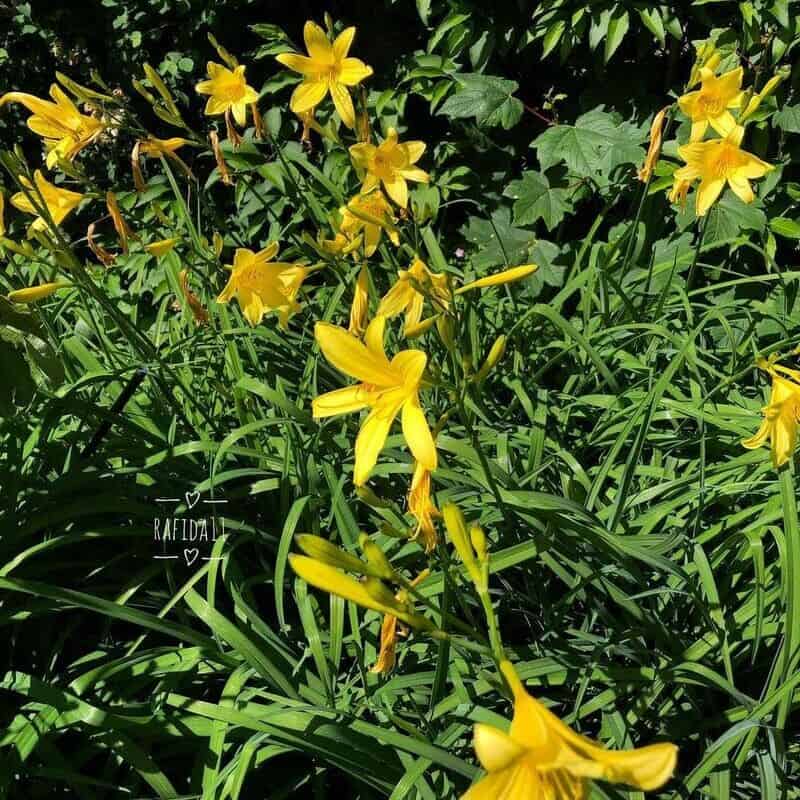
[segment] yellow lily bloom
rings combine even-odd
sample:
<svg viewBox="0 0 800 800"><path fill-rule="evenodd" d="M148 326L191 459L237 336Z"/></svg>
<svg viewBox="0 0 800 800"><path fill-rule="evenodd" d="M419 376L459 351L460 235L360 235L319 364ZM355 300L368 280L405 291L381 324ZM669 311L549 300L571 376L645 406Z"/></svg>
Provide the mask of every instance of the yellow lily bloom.
<svg viewBox="0 0 800 800"><path fill-rule="evenodd" d="M796 448L798 423L800 419L800 372L776 365L764 366L772 376L772 389L769 404L762 409L764 420L757 433L752 437L741 442L744 448L755 449L768 442L771 448L772 462L777 469L791 459ZM788 377L782 377L777 371L785 373Z"/></svg>
<svg viewBox="0 0 800 800"><path fill-rule="evenodd" d="M405 439L416 460L429 470L437 468L437 457L435 443L419 401L419 392L427 360L424 352L412 349L401 351L389 362L384 350L385 317L377 316L368 326L363 343L347 331L327 323L316 323L315 337L326 359L340 371L359 380L360 384L329 392L314 399L312 406L313 416L318 419L368 408L370 412L362 424L355 445L354 483L357 487L366 483L382 449L394 419L402 411L402 428Z"/></svg>
<svg viewBox="0 0 800 800"><path fill-rule="evenodd" d="M226 265L232 272L229 281L216 300L220 303L227 303L235 296L245 317L252 326L258 325L268 311L278 311L280 327L286 328L289 317L301 308L295 298L310 269L301 265L271 261L279 251L278 243L273 242L257 253L248 249L238 248L235 253L233 265Z"/></svg>
<svg viewBox="0 0 800 800"><path fill-rule="evenodd" d="M431 552L436 546L438 539L434 522L434 518L438 518L442 516L431 499L431 472L418 462L416 462L408 497L408 510L415 518L417 522L415 537L423 543L426 552Z"/></svg>
<svg viewBox="0 0 800 800"><path fill-rule="evenodd" d="M483 723L476 724L474 730L474 745L477 757L488 775L473 786L462 796L461 800L530 800L537 798L552 800L584 800L588 795L588 779L628 785L644 791L657 789L667 782L673 774L677 759L677 747L670 743L660 743L629 751L609 751L576 733L526 691L510 662L504 661L499 665L514 694L514 716L508 733Z"/></svg>
<svg viewBox="0 0 800 800"><path fill-rule="evenodd" d="M691 182L698 178L701 180L696 199L696 216L704 216L721 193L727 183L740 199L747 203L754 201L754 194L748 180L760 178L773 169L771 165L763 161L754 155L739 148L745 129L737 125L725 138L702 142L690 143L678 148L679 155L687 164L674 172L675 180Z"/></svg>
<svg viewBox="0 0 800 800"><path fill-rule="evenodd" d="M405 311L404 332L405 336L419 324L422 316L425 297L431 300L437 313L447 309L450 303L450 293L448 275L441 273L435 273L429 270L426 264L418 258L415 258L409 269L399 271L397 281L381 300L377 313L391 318Z"/></svg>
<svg viewBox="0 0 800 800"><path fill-rule="evenodd" d="M517 281L525 278L533 273L538 269L538 265L532 264L510 268L500 272L489 275L471 282L462 286L454 292L458 295L477 288L485 288Z"/></svg>
<svg viewBox="0 0 800 800"><path fill-rule="evenodd" d="M388 131L386 139L377 146L365 141L352 146L349 149L354 164L360 169L366 172L361 191L365 193L382 185L389 196L399 207L406 208L408 203L408 180L417 182L428 183L430 179L429 174L414 165L424 153L426 146L422 141L399 142L396 129L392 127Z"/></svg>
<svg viewBox="0 0 800 800"><path fill-rule="evenodd" d="M365 256L371 256L377 248L384 231L395 246L399 246L399 234L395 225L396 221L390 205L380 190L376 190L367 194L359 194L352 198L346 207L340 209L342 216L340 231L345 237L354 240L359 234L363 234Z"/></svg>
<svg viewBox="0 0 800 800"><path fill-rule="evenodd" d="M0 97L0 107L10 102L19 102L33 113L27 120L28 127L35 133L43 138L47 152L46 165L51 168L61 159L72 161L81 150L96 140L105 128L105 123L92 116L81 114L69 96L57 85L53 84L50 89L50 95L54 102L41 99L33 95L20 92L10 92Z"/></svg>
<svg viewBox="0 0 800 800"><path fill-rule="evenodd" d="M245 65L239 65L233 70L215 62L209 61L207 65L209 80L199 82L196 86L197 93L209 96L204 113L209 116L232 113L237 123L242 127L246 126L247 107L257 102L259 93L245 82Z"/></svg>
<svg viewBox="0 0 800 800"><path fill-rule="evenodd" d="M180 239L176 237L153 242L144 246L145 251L154 256L160 258L173 250L175 246L179 243Z"/></svg>
<svg viewBox="0 0 800 800"><path fill-rule="evenodd" d="M48 297L63 288L71 287L72 283L65 281L60 281L56 282L51 282L12 291L7 296L8 300L15 303L32 303Z"/></svg>
<svg viewBox="0 0 800 800"><path fill-rule="evenodd" d="M713 70L706 67L700 69L701 89L684 94L678 100L679 107L692 121L690 141L695 142L702 139L709 125L723 137L728 135L736 126L736 121L728 109L740 107L742 95L741 86L744 70L740 67L716 77Z"/></svg>
<svg viewBox="0 0 800 800"><path fill-rule="evenodd" d="M359 59L347 56L356 32L356 27L348 27L331 43L323 29L312 21L306 21L304 28L304 39L308 56L292 53L285 53L275 56L279 63L303 76L303 80L293 92L289 105L293 112L300 115L314 108L330 93L335 107L346 127L353 129L355 124L355 112L348 88L357 85L372 74L374 70Z"/></svg>
<svg viewBox="0 0 800 800"><path fill-rule="evenodd" d="M43 199L49 214L54 224L60 225L63 221L77 206L84 199L84 195L55 186L46 180L40 170L36 170L34 174L34 181L41 198L37 197L34 188L26 177L19 175L19 181L29 192L33 194L36 201ZM37 216L30 228L34 230L45 230L48 223L40 216L37 208L22 191L12 196L11 202L18 210Z"/></svg>

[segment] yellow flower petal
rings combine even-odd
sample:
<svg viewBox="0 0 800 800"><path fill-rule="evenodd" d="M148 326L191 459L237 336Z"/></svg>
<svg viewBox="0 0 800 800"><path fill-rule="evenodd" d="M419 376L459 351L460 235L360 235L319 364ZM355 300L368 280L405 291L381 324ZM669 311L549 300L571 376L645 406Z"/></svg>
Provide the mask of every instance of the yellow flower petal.
<svg viewBox="0 0 800 800"><path fill-rule="evenodd" d="M373 69L358 58L344 58L341 64L338 77L338 81L345 86L355 86L373 74Z"/></svg>
<svg viewBox="0 0 800 800"><path fill-rule="evenodd" d="M306 112L313 108L320 103L325 96L328 90L328 85L326 81L322 80L306 80L296 87L290 99L290 107L293 112L299 114Z"/></svg>
<svg viewBox="0 0 800 800"><path fill-rule="evenodd" d="M347 57L349 51L356 33L356 28L351 26L347 28L338 35L334 41L332 46L334 58L336 62L340 62Z"/></svg>
<svg viewBox="0 0 800 800"><path fill-rule="evenodd" d="M708 180L702 180L698 189L696 203L696 212L697 216L704 216L720 195L725 185L725 178L716 178Z"/></svg>
<svg viewBox="0 0 800 800"><path fill-rule="evenodd" d="M355 127L355 113L351 97L345 85L339 82L332 82L330 85L331 96L335 107L345 126L351 129Z"/></svg>
<svg viewBox="0 0 800 800"><path fill-rule="evenodd" d="M437 468L437 454L434 440L423 411L415 395L404 403L402 410L402 427L404 437L415 459L426 469L431 471Z"/></svg>
<svg viewBox="0 0 800 800"><path fill-rule="evenodd" d="M356 385L329 392L319 396L312 401L312 412L315 419L359 411L368 406L371 398L369 392L361 385Z"/></svg>
<svg viewBox="0 0 800 800"><path fill-rule="evenodd" d="M384 445L393 421L400 409L402 398L398 401L378 406L369 414L362 425L355 443L355 460L353 481L356 486L360 486L366 483Z"/></svg>
<svg viewBox="0 0 800 800"><path fill-rule="evenodd" d="M388 387L396 385L397 379L395 375L389 368L388 363L380 359L355 337L340 328L327 323L318 322L315 327L315 338L327 360L335 367L347 375L369 384Z"/></svg>
<svg viewBox="0 0 800 800"><path fill-rule="evenodd" d="M323 29L314 22L309 20L305 23L303 32L305 45L311 59L320 62L333 64L333 49Z"/></svg>
<svg viewBox="0 0 800 800"><path fill-rule="evenodd" d="M486 724L478 723L474 726L474 750L479 761L485 770L493 772L507 768L525 752L525 748L518 744L505 733L494 727Z"/></svg>

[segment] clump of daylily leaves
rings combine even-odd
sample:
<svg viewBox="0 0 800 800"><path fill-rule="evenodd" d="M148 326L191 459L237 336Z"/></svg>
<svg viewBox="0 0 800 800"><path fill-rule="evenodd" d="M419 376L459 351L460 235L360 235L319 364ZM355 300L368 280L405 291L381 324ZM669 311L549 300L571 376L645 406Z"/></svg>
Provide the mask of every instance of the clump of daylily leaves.
<svg viewBox="0 0 800 800"><path fill-rule="evenodd" d="M374 75L371 67L350 54L357 30L350 26L335 36L329 19L326 30L310 20L303 29L306 52L278 54L277 61L300 77L288 103L302 124L302 139L324 132L315 115L330 102L344 127L353 133L348 153L362 185L344 206L331 210L332 228L306 237L316 251L333 259L352 259L357 267L346 328L318 320L314 340L327 361L354 383L318 396L312 403L315 419L367 411L355 441L353 481L363 499L378 500L367 485L397 417L414 462L408 491L408 510L416 522L409 534L427 555L442 547L436 528L443 517L448 540L462 564L465 586L475 592L485 615L489 642L474 642L475 630L446 614L447 632L432 621L443 617L423 591L427 568L410 577L394 567L372 537L360 535L361 558L318 536L298 535L301 553L289 557L295 573L311 585L383 614L376 672L386 674L395 667L399 634L407 628L440 640L465 632L460 643L492 658L514 710L508 731L484 724L475 725L474 748L486 774L467 791L462 800L526 799L577 800L587 796L589 780L602 780L646 791L660 788L674 772L678 749L666 741L625 752L610 751L575 733L529 693L506 654L489 591L491 556L484 530L468 523L452 502L438 509L433 498L433 481L438 464L437 438L446 424L446 415L431 428L420 396L436 379L425 350L410 346L387 354L385 342L388 327L402 316L402 337L415 340L434 328L448 350L453 349L461 295L524 279L537 269L529 263L459 285L450 274L433 272L417 252L371 314L369 260L384 239L398 247L409 211L409 183L426 184L432 179L424 168L425 142L402 138L392 127L381 141L373 142L367 112L353 103L353 90ZM660 154L664 130L676 110L691 121L690 139L677 149L685 164L675 169L670 200L684 202L696 182L696 216L704 217L727 186L747 204L755 199L751 183L773 168L743 147L748 121L782 79L777 74L758 92L742 89L743 67L716 74L722 58L712 43L702 45L685 94L654 117L651 144L638 178L649 183ZM79 182L76 160L86 147L110 134L124 120L125 108L110 94L100 94L59 75L48 100L17 91L0 96L0 105L19 103L29 110L28 127L43 139L46 168ZM28 234L46 247L62 237L59 227L81 203L103 200L106 213L87 229L87 243L102 266L113 265L116 256L96 242L95 226L110 219L123 253L138 236L126 222L113 192L77 192L10 157L3 162L19 187L10 204L33 218ZM256 327L272 312L284 328L298 312L306 278L320 266L276 261L280 245L270 242L252 249L238 247L217 302L236 300L247 323ZM251 118L256 136L266 137L257 91L247 83L246 67L212 40L223 63L211 61L195 90L206 98L205 115L223 118L228 141L235 147L241 142L241 130ZM185 124L178 106L157 72L145 65L146 81L133 83L162 120L187 134L163 140L141 129L130 155L135 190L145 191L147 160L176 166L189 178L193 174L177 151L206 143ZM769 442L776 468L787 462L795 450L800 409L800 372L781 366L775 356L758 364L772 377L772 395L760 430L742 444L753 448ZM9 293L12 302L33 303L56 293L92 287L82 272L82 284L59 278ZM184 299L197 324L209 324L211 315L191 289L187 269L179 277ZM501 335L469 380L478 385L503 357L508 340ZM209 132L210 148L224 184L234 182L215 129ZM180 242L177 236L142 245L154 257L161 258ZM3 247L29 255L29 245L2 238ZM212 251L218 259L225 245L216 233L212 238ZM4 236L3 197L0 193L0 236ZM333 140L340 147L347 134Z"/></svg>

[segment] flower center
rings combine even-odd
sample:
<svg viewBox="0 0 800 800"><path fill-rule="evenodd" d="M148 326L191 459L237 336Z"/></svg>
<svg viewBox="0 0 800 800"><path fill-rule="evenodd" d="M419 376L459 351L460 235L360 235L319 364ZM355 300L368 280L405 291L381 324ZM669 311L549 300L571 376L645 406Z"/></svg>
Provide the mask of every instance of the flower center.
<svg viewBox="0 0 800 800"><path fill-rule="evenodd" d="M724 105L722 101L718 96L701 94L698 100L699 106L706 116L712 117L719 116L724 110Z"/></svg>
<svg viewBox="0 0 800 800"><path fill-rule="evenodd" d="M219 99L231 102L236 102L244 96L245 90L245 83L235 78L222 79L218 82L216 94Z"/></svg>
<svg viewBox="0 0 800 800"><path fill-rule="evenodd" d="M725 179L729 174L737 165L737 155L734 149L724 145L719 154L712 167L712 171L716 179Z"/></svg>

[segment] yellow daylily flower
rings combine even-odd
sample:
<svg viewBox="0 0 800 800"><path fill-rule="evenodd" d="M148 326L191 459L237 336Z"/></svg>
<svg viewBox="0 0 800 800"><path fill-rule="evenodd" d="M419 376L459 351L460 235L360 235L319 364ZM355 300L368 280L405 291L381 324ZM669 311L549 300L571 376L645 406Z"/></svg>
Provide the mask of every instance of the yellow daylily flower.
<svg viewBox="0 0 800 800"><path fill-rule="evenodd" d="M355 124L355 112L348 88L357 85L372 74L373 70L359 59L347 56L356 32L356 27L349 27L336 37L332 45L323 29L312 21L306 21L304 28L304 39L308 56L292 53L285 53L275 56L279 63L303 76L303 80L293 92L289 106L293 112L300 115L314 108L330 93L335 107L346 127L353 129Z"/></svg>
<svg viewBox="0 0 800 800"><path fill-rule="evenodd" d="M670 743L660 743L629 751L609 751L575 732L526 691L510 662L504 660L500 667L514 694L514 716L508 733L483 723L476 724L474 730L474 745L477 757L488 774L465 793L460 800L532 800L538 798L552 800L584 800L588 795L588 780L597 780L625 784L643 791L654 790L664 785L672 776L677 760L677 747Z"/></svg>
<svg viewBox="0 0 800 800"><path fill-rule="evenodd" d="M446 274L432 272L422 260L415 258L409 269L399 271L397 280L380 302L377 313L391 318L405 311L404 334L408 335L419 324L422 317L424 300L426 296L432 303L437 314L450 307L450 293L449 280Z"/></svg>
<svg viewBox="0 0 800 800"><path fill-rule="evenodd" d="M258 325L268 311L278 311L280 327L286 328L289 317L301 308L296 299L298 292L310 269L301 265L271 261L278 254L279 246L275 241L257 253L245 248L238 248L235 253L233 265L226 265L232 272L229 281L216 300L220 303L227 303L235 296L245 317L252 326Z"/></svg>
<svg viewBox="0 0 800 800"><path fill-rule="evenodd" d="M34 188L26 177L19 176L18 181L34 196L34 200L38 203L42 198L54 224L60 225L63 221L77 206L84 199L84 195L55 186L46 180L40 170L36 170L34 174L34 181L41 198L37 197ZM37 208L24 192L20 192L11 197L11 202L17 209L26 213L36 215L36 218L30 227L33 230L44 230L47 226L46 220L41 217Z"/></svg>
<svg viewBox="0 0 800 800"><path fill-rule="evenodd" d="M650 133L650 141L644 164L637 172L637 176L640 181L644 183L648 182L658 161L661 150L665 117L671 106L666 106L656 114L651 124Z"/></svg>
<svg viewBox="0 0 800 800"><path fill-rule="evenodd" d="M210 79L199 82L196 86L197 93L209 96L204 113L209 116L231 113L240 127L246 126L247 107L257 102L259 93L245 82L245 65L240 65L232 70L220 64L209 61L206 68Z"/></svg>
<svg viewBox="0 0 800 800"><path fill-rule="evenodd" d="M81 114L69 96L57 85L53 84L50 89L50 95L54 102L41 99L33 95L20 92L10 92L0 97L0 107L10 102L19 102L32 112L27 121L28 127L35 133L43 138L47 152L46 165L50 169L61 159L72 161L82 149L94 142L106 127L102 121L92 116Z"/></svg>
<svg viewBox="0 0 800 800"><path fill-rule="evenodd" d="M745 130L742 126L736 126L725 138L687 144L678 148L679 155L687 164L674 172L674 180L692 182L698 178L701 180L697 193L696 210L697 217L705 215L721 193L727 183L740 199L747 203L754 201L754 194L748 181L762 177L774 167L739 147Z"/></svg>
<svg viewBox="0 0 800 800"><path fill-rule="evenodd" d="M706 67L700 69L701 89L684 94L678 100L679 107L692 121L690 141L695 142L702 139L709 125L723 137L727 136L736 126L736 121L728 109L740 107L742 95L741 86L744 70L740 67L716 77L713 70Z"/></svg>
<svg viewBox="0 0 800 800"><path fill-rule="evenodd" d="M364 333L367 325L369 296L368 297L369 279L369 274L367 265L365 262L360 268L354 292L353 300L351 305L348 332L358 337Z"/></svg>
<svg viewBox="0 0 800 800"><path fill-rule="evenodd" d="M179 242L181 238L175 237L156 241L144 246L145 251L154 256L160 258L172 251Z"/></svg>
<svg viewBox="0 0 800 800"><path fill-rule="evenodd" d="M391 614L385 614L382 621L380 636L380 646L377 660L370 672L386 675L392 672L395 666L398 635L400 634L398 618ZM397 601L406 605L410 601L409 593L406 589L402 589L394 596ZM430 574L430 570L425 569L411 582L411 586L416 586ZM407 635L407 630L403 630L403 635Z"/></svg>
<svg viewBox="0 0 800 800"><path fill-rule="evenodd" d="M349 148L352 159L357 168L366 172L362 187L362 192L369 192L382 184L389 197L399 206L405 209L408 203L408 180L425 183L430 181L429 174L414 165L424 153L426 146L423 141L410 141L400 144L396 129L392 127L388 131L387 137L380 145L376 146L368 142L361 142Z"/></svg>
<svg viewBox="0 0 800 800"><path fill-rule="evenodd" d="M769 372L772 377L772 388L769 404L762 409L764 419L757 433L752 437L741 442L744 448L755 449L766 443L770 444L773 467L778 468L791 459L796 448L798 428L800 420L800 371L794 370L778 365L768 365L762 362L761 367ZM779 376L778 371L784 373L787 377Z"/></svg>
<svg viewBox="0 0 800 800"><path fill-rule="evenodd" d="M342 216L340 231L345 237L354 240L359 234L363 234L365 256L371 256L377 248L384 230L395 246L399 246L399 234L395 225L396 221L390 205L380 190L376 190L367 194L359 194L352 198L346 207L339 209Z"/></svg>
<svg viewBox="0 0 800 800"><path fill-rule="evenodd" d="M538 265L532 264L509 268L498 273L494 273L466 284L456 290L455 294L459 295L477 288L485 288L517 281L523 279L533 273L538 269Z"/></svg>
<svg viewBox="0 0 800 800"><path fill-rule="evenodd" d="M438 540L434 520L442 516L431 499L431 472L418 462L416 462L408 497L408 510L413 515L417 522L415 538L421 541L427 553L431 552L436 546Z"/></svg>
<svg viewBox="0 0 800 800"><path fill-rule="evenodd" d="M363 343L347 331L327 323L316 323L315 337L326 359L343 373L359 380L360 384L329 392L314 399L312 406L313 416L318 419L369 408L370 412L362 424L355 445L354 483L357 487L366 483L382 449L394 419L402 411L402 428L405 439L416 460L429 470L437 468L437 455L434 440L419 401L419 392L427 360L423 351L411 349L398 352L390 362L384 351L385 316L377 316L368 326Z"/></svg>
<svg viewBox="0 0 800 800"><path fill-rule="evenodd" d="M15 303L32 303L48 297L63 288L71 287L73 284L67 281L56 281L37 285L9 292L7 296L8 300Z"/></svg>

